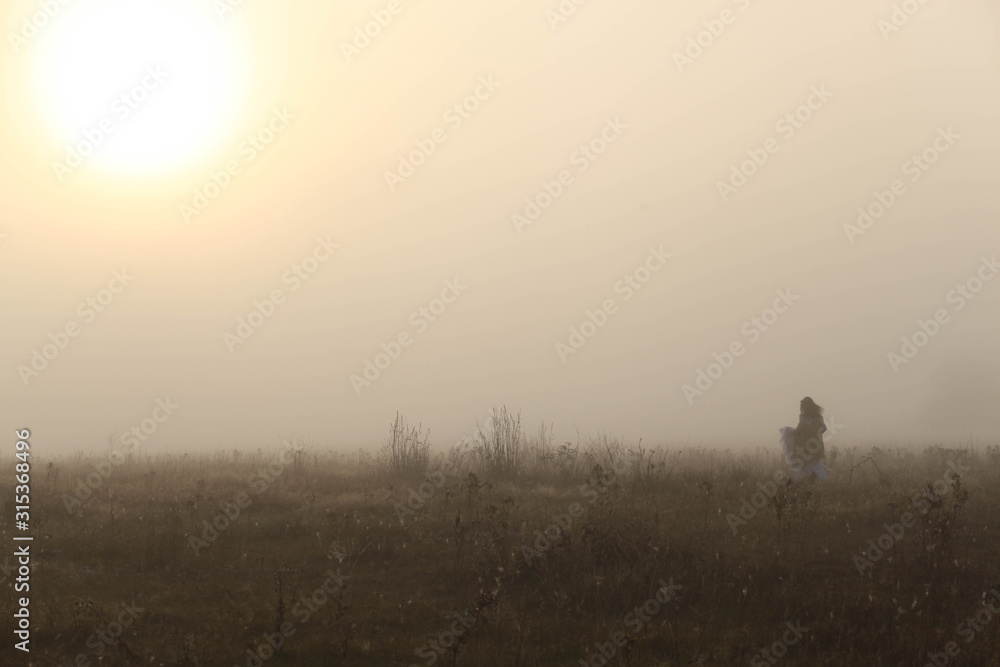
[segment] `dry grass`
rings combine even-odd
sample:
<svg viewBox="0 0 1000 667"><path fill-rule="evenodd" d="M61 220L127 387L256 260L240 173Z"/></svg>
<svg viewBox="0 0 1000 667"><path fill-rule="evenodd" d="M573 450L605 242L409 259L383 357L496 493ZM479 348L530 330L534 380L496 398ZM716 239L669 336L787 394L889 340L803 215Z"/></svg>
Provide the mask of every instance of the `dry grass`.
<svg viewBox="0 0 1000 667"><path fill-rule="evenodd" d="M781 636L786 621L801 621L810 631L779 662L788 665L921 665L950 640L961 645L960 664L999 664L1000 622L993 621L968 644L955 634L957 625L978 610L984 592L1000 585L998 510L1000 499L1000 449L831 449L834 474L828 483L778 485L764 506L734 533L726 516L784 467L775 451L647 450L604 437L578 446L495 441L521 458L489 460L483 470L457 450L451 476L431 476L422 505L409 512L399 512L422 480L392 474L369 455L348 456L300 449L278 466L274 454L236 452L212 456L138 457L116 467L91 497L67 510L65 500L99 461L78 457L47 462L34 458L33 665L71 665L79 653L101 665L255 665L247 653L287 622L296 630L264 665L579 665L620 630L628 637L609 665L742 665ZM861 576L853 559L906 511L916 509L916 523L890 551ZM145 609L98 660L87 639L107 628L124 601ZM950 461L972 468L923 511L911 507L913 495L942 477ZM671 579L684 588L638 630L626 617ZM244 492L250 501L216 538L195 551L190 540ZM304 622L294 608L338 570L349 578ZM476 619L452 647L436 653L427 643L449 629L457 612ZM12 576L0 601L3 631L11 638ZM10 545L13 493L5 479L2 533ZM553 538L528 561L523 547L536 548L546 527ZM268 482L258 474L270 464L281 471ZM550 529L573 513L568 529ZM439 456L429 462L428 472L441 469ZM885 479L869 464L853 467L870 457Z"/></svg>

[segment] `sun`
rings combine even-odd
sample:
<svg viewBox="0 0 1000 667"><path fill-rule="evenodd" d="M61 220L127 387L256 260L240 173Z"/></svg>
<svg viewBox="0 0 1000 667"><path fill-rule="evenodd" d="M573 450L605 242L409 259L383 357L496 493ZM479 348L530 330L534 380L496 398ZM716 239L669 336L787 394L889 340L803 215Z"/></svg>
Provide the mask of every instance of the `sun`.
<svg viewBox="0 0 1000 667"><path fill-rule="evenodd" d="M238 19L220 16L206 0L77 0L64 8L58 19L39 31L33 78L40 119L49 127L59 147L52 165L60 182L79 170L98 170L124 176L147 178L176 172L206 160L227 141L246 101L249 65Z"/></svg>

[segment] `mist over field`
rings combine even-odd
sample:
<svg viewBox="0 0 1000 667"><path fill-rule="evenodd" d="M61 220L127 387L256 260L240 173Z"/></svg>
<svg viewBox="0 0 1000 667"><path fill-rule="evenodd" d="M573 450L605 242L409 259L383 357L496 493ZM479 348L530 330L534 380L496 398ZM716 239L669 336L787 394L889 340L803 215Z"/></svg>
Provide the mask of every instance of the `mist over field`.
<svg viewBox="0 0 1000 667"><path fill-rule="evenodd" d="M868 0L816 4L791 0L498 0L493 2L388 0L10 0L0 6L0 425L0 665L297 667L798 666L1000 665L1000 409L1000 163L1000 7L995 0Z"/></svg>
<svg viewBox="0 0 1000 667"><path fill-rule="evenodd" d="M607 431L637 443L774 444L779 426L796 423L798 399L813 395L855 443L987 442L1000 432L998 353L997 213L1000 8L989 2L849 2L820 7L783 0L666 4L643 2L337 3L124 3L81 1L66 4L40 29L25 28L35 4L14 1L3 12L9 31L0 72L0 305L4 319L0 383L4 429L31 427L51 454L103 448L110 433L130 431L167 398L180 406L143 445L151 452L276 447L283 438L302 437L332 448L375 447L396 410L431 429L433 446L445 448L472 432L494 406L520 411L529 429L552 423L558 442Z"/></svg>

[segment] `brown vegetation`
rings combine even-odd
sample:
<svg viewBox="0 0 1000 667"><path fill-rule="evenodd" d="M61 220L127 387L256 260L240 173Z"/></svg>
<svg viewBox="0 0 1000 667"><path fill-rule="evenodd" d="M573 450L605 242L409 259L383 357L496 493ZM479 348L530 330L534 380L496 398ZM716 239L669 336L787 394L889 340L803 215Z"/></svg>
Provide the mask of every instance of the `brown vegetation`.
<svg viewBox="0 0 1000 667"><path fill-rule="evenodd" d="M398 420L383 456L336 454L298 445L280 456L263 452L171 457L133 456L111 470L86 500L73 493L105 461L81 457L33 462L32 665L72 665L81 653L94 665L257 665L247 650L267 656L264 665L561 665L602 664L599 651L613 652L609 665L748 665L783 634L789 621L809 629L776 663L791 665L920 665L952 640L962 649L956 664L996 664L1000 650L1000 618L987 625L967 643L958 625L981 609L985 592L1000 587L999 534L1000 447L927 450L829 447L830 481L769 484L784 467L776 447L740 453L706 449L629 447L610 437L555 447L546 434L525 440L517 420L504 411L493 417L498 429L414 466L425 455L426 436ZM907 513L913 516L912 527L866 567L857 558ZM118 639L100 640L125 603L143 609ZM12 577L5 574L0 612L5 636L11 637ZM634 612L672 582L679 590L645 619ZM2 533L10 545L13 491L5 481ZM283 631L293 627L277 652L260 648ZM969 472L943 478L951 463ZM930 484L926 507L914 498Z"/></svg>

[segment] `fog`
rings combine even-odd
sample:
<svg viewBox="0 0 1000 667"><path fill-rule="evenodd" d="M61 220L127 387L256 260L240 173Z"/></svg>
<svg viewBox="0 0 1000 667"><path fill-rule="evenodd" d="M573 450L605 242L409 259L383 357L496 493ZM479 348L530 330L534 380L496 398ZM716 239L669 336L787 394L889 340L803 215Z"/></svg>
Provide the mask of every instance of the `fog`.
<svg viewBox="0 0 1000 667"><path fill-rule="evenodd" d="M796 424L800 398L813 396L838 428L830 444L995 444L1000 433L999 271L1000 8L993 2L928 0L910 16L889 2L800 3L789 0L668 3L592 0L559 15L560 2L423 3L403 1L366 45L358 36L390 3L246 2L220 18L208 2L204 19L246 43L242 97L190 99L196 109L220 108L236 119L181 166L166 168L154 151L140 169L114 171L94 156L62 180L53 167L73 141L50 130L51 108L40 108L38 66L96 3L76 0L17 50L5 39L0 72L0 397L3 432L29 427L37 447L53 455L93 449L148 419L143 445L149 453L268 447L297 436L325 448L377 448L397 411L430 429L434 447L446 448L484 422L492 405L519 411L528 432L552 423L557 443L604 432L649 445L777 446L778 427ZM178 69L103 149L128 152L129 143L170 130L170 117L154 113L185 76ZM37 3L13 2L0 18L16 34ZM149 62L141 59L110 91L125 89Z"/></svg>

